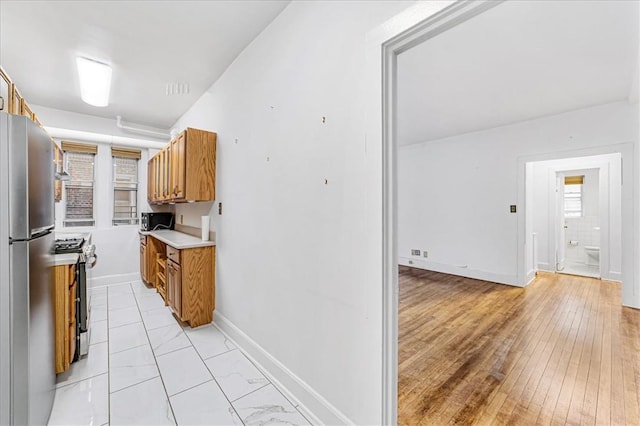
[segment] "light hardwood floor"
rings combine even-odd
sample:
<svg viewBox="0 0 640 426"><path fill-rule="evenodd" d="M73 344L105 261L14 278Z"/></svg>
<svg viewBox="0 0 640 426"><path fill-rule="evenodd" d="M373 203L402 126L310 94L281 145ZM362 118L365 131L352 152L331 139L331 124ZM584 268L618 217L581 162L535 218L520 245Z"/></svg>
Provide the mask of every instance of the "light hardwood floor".
<svg viewBox="0 0 640 426"><path fill-rule="evenodd" d="M574 276L541 273L533 283L523 289L401 266L399 286L399 354L398 423L402 425L479 424L555 424L640 425L640 311L621 306L621 284Z"/></svg>

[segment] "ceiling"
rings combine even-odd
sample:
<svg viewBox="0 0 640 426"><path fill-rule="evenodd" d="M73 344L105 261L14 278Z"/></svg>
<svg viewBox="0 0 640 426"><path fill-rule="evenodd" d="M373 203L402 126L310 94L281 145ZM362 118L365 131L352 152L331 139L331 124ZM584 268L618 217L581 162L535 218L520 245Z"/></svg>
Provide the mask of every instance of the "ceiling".
<svg viewBox="0 0 640 426"><path fill-rule="evenodd" d="M79 113L110 118L122 116L122 121L168 129L221 75L247 45L286 7L289 1L255 0L251 1L14 1L0 0L0 63L17 85L29 103ZM109 106L102 108L90 106L81 101L75 59L78 54L113 65L113 75ZM188 83L189 94L166 95L169 83Z"/></svg>
<svg viewBox="0 0 640 426"><path fill-rule="evenodd" d="M398 136L400 146L439 139L628 98L638 72L638 31L639 3L635 1L510 1L499 5L399 55L398 61Z"/></svg>

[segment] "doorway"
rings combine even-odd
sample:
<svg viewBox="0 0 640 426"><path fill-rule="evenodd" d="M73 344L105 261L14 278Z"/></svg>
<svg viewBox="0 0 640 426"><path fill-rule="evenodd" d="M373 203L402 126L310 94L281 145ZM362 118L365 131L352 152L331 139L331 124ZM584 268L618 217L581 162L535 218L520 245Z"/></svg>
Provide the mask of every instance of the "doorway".
<svg viewBox="0 0 640 426"><path fill-rule="evenodd" d="M396 422L396 408L394 404L397 361L397 270L398 249L397 244L397 144L397 107L396 103L397 89L397 56L417 45L501 4L482 2L473 4L455 3L448 8L423 12L424 20L404 27L404 31L395 32L383 46L382 65L382 99L383 121L382 125L383 169L383 251L384 255L383 318L384 328L383 332L384 350L383 382L384 422ZM554 147L552 143L544 143L517 159L517 179L509 177L517 190L517 202L510 211L521 215L512 216L517 236L512 246L513 253L517 256L513 285L526 286L527 271L526 263L532 244L526 233L526 213L522 215L525 204L525 157L553 158L553 152L566 150L569 146ZM625 181L632 182L633 172L629 170L636 163L633 150L636 138L625 137L621 139L611 138L606 142L601 139L592 143L578 144L579 147L608 146L605 151L620 143L631 142L631 146L626 148L623 155L629 162L624 164L631 166L624 169ZM635 284L633 273L634 257L623 253L624 267L620 274L627 277L627 303L634 304ZM633 224L633 201L636 197L631 183L624 188L626 194L623 198L622 222ZM630 234L621 243L633 253L634 234ZM598 148L581 148L587 151L598 151ZM531 152L549 152L552 154L531 154ZM583 135L586 141L589 135ZM625 299L623 291L623 304Z"/></svg>
<svg viewBox="0 0 640 426"><path fill-rule="evenodd" d="M599 204L598 169L588 169L590 170L564 171L556 173L556 203L557 207L554 219L556 226L558 238L556 240L556 272L560 273L597 278L601 278L600 262L601 234Z"/></svg>
<svg viewBox="0 0 640 426"><path fill-rule="evenodd" d="M623 260L622 237L625 233L622 221L622 152L611 153L525 162L526 175L525 234L534 244L527 246L530 250L526 253L525 266L527 272L527 282L531 281L537 271L543 271L603 279L610 281L622 281Z"/></svg>

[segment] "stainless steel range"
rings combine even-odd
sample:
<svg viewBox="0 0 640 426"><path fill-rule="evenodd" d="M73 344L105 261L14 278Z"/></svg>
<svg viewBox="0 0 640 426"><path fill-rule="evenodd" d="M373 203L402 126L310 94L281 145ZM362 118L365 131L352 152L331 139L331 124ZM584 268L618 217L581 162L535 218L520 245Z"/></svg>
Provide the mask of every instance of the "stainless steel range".
<svg viewBox="0 0 640 426"><path fill-rule="evenodd" d="M78 296L76 300L76 335L77 337L74 361L88 353L90 334L89 320L90 316L90 305L88 297L86 269L94 266L97 261L97 256L95 252L95 245L87 243L83 237L63 237L55 240L54 249L54 253L58 254L69 253L78 253L79 255L75 270L75 279L78 287Z"/></svg>

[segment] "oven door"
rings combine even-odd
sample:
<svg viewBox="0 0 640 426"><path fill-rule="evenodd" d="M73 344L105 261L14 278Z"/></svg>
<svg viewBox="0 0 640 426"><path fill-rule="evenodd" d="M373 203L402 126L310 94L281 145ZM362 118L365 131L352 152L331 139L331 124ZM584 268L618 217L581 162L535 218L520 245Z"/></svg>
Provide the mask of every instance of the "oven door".
<svg viewBox="0 0 640 426"><path fill-rule="evenodd" d="M76 267L77 296L76 301L76 348L74 361L80 357L88 353L89 339L89 316L87 294L86 260L84 255L80 253Z"/></svg>

